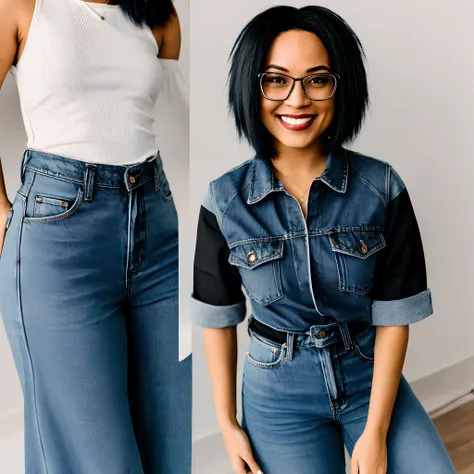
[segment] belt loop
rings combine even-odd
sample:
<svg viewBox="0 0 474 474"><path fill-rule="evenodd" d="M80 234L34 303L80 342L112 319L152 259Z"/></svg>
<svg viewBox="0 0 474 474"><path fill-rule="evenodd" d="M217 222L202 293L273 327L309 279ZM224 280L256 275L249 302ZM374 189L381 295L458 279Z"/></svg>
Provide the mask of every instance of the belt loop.
<svg viewBox="0 0 474 474"><path fill-rule="evenodd" d="M93 194L94 188L95 178L97 166L92 164L86 164L86 168L84 180L84 200L88 202L92 201Z"/></svg>
<svg viewBox="0 0 474 474"><path fill-rule="evenodd" d="M252 315L251 314L248 318L247 323L247 332L250 337L251 335L251 331L250 327L253 320L254 319Z"/></svg>
<svg viewBox="0 0 474 474"><path fill-rule="evenodd" d="M160 189L160 178L163 167L161 157L158 151L153 160L154 174L154 181L155 191L159 191Z"/></svg>
<svg viewBox="0 0 474 474"><path fill-rule="evenodd" d="M26 165L30 155L29 149L25 149L22 156L20 172L21 182L23 185L25 172L26 168Z"/></svg>
<svg viewBox="0 0 474 474"><path fill-rule="evenodd" d="M345 349L346 351L351 350L353 350L353 343L351 335L349 329L348 324L344 322L345 323L339 323L339 327L341 331L343 340L344 342Z"/></svg>
<svg viewBox="0 0 474 474"><path fill-rule="evenodd" d="M294 333L287 332L286 352L286 357L284 357L288 360L292 360L293 356L294 348L294 340L295 336Z"/></svg>

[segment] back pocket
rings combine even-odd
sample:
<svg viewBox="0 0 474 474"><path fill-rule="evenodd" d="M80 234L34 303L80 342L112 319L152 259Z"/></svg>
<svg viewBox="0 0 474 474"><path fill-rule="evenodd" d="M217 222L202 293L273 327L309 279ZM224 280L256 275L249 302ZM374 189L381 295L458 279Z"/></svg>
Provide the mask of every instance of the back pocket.
<svg viewBox="0 0 474 474"><path fill-rule="evenodd" d="M365 295L369 292L373 285L373 276L375 267L376 253L385 247L386 243L382 232L378 231L352 231L348 232L334 233L329 236L337 267L339 283L339 290L360 295Z"/></svg>
<svg viewBox="0 0 474 474"><path fill-rule="evenodd" d="M234 265L237 266L242 277L243 285L249 297L262 305L269 305L282 297L283 293L281 276L280 261L283 255L284 241L279 239L278 241L263 241L247 242L236 245L230 248L229 262Z"/></svg>

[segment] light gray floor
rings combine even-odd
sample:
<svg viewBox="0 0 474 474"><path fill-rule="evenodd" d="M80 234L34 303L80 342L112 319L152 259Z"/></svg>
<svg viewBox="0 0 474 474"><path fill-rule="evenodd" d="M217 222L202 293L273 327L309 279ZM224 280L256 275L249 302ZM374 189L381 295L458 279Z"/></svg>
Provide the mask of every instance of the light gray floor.
<svg viewBox="0 0 474 474"><path fill-rule="evenodd" d="M0 438L0 462L2 474L24 474L23 445L23 431L22 426L12 427L9 433L4 433Z"/></svg>

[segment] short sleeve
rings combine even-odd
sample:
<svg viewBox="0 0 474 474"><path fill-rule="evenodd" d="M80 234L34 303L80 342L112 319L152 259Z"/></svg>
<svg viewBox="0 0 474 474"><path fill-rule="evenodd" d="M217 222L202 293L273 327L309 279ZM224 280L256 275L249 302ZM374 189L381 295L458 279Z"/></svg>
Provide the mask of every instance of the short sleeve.
<svg viewBox="0 0 474 474"><path fill-rule="evenodd" d="M421 236L414 210L407 189L398 174L390 167L390 187L384 233L386 246L377 257L374 279L374 286L370 295L372 299L372 322L374 326L400 326L414 323L426 318L433 313L431 293L427 286L427 280L425 260Z"/></svg>
<svg viewBox="0 0 474 474"><path fill-rule="evenodd" d="M219 227L217 218L212 201L210 189L201 207L199 216L194 261L193 306L193 322L198 326L210 328L222 328L237 325L245 319L246 309L245 297L242 288L242 282L240 274L237 268L229 263L229 249L226 241Z"/></svg>

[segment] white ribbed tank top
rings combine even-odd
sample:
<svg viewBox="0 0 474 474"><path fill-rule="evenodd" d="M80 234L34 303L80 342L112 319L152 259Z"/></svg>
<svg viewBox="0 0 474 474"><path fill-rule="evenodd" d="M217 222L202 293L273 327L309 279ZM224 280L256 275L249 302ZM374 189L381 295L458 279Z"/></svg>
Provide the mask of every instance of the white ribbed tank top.
<svg viewBox="0 0 474 474"><path fill-rule="evenodd" d="M28 148L89 162L116 164L138 163L155 154L158 150L153 126L155 102L163 79L163 68L157 57L158 45L150 29L136 26L118 7L92 3L86 4L81 0L36 0L36 5L25 47L18 64L10 70L16 78L23 118L28 139ZM94 11L107 17L103 22Z"/></svg>

